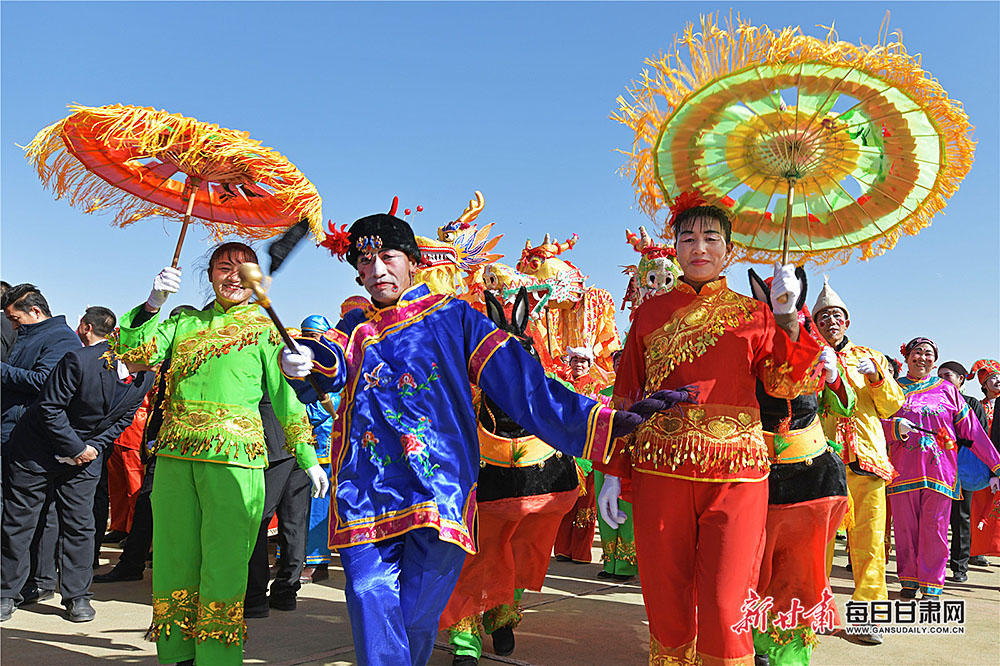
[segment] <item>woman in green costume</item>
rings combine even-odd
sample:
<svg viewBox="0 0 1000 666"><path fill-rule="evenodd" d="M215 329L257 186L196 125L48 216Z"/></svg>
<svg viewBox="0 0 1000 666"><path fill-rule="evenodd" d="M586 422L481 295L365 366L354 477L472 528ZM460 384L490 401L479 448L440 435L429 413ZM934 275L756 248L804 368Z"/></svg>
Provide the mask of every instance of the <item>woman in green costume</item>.
<svg viewBox="0 0 1000 666"><path fill-rule="evenodd" d="M163 421L154 449L158 460L151 498L154 520L153 620L148 636L156 641L159 662L205 666L241 664L246 629L243 614L249 556L256 542L264 500L263 469L268 462L258 405L265 389L286 435L286 445L312 480L314 497L325 495L329 481L316 460L312 431L303 406L282 377L277 358L283 343L270 320L248 301L253 293L241 285L237 270L242 261L258 262L253 249L241 243L225 243L214 250L207 270L216 298L204 310L183 312L159 323L157 313L169 294L180 288L180 270L166 267L155 279L149 299L122 317L117 349L127 363L153 365L170 356L172 361L167 379Z"/></svg>

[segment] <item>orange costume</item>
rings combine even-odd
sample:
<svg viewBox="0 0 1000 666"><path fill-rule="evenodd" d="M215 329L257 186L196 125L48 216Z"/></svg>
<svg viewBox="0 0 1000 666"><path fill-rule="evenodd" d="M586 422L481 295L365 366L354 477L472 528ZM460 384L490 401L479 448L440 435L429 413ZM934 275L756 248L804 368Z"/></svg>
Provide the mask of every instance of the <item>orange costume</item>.
<svg viewBox="0 0 1000 666"><path fill-rule="evenodd" d="M112 531L130 532L136 499L142 484L144 469L140 452L143 443L145 426L150 408L149 393L137 410L132 422L115 441L109 452L107 461L110 508L110 527Z"/></svg>
<svg viewBox="0 0 1000 666"><path fill-rule="evenodd" d="M649 299L636 310L614 386L614 404L629 404L656 391L694 385L700 390L699 404L681 404L676 410L655 415L628 438L620 439L608 465L597 465L602 471L631 481L638 565L650 627L650 664L685 663L724 664L753 663L752 633L731 628L741 621L741 607L750 590L756 588L763 546L768 497L768 457L754 388L757 377L772 396L794 398L817 379L819 346L809 335L794 343L778 325L766 304L730 290L723 278L704 285L698 293L689 285L680 281L671 292Z"/></svg>

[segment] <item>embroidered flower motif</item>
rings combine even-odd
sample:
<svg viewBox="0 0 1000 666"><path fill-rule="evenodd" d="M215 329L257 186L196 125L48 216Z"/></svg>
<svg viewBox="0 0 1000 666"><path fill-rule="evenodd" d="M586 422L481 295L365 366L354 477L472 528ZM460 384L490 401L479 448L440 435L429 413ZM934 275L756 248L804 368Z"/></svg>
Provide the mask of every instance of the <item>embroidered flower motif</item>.
<svg viewBox="0 0 1000 666"><path fill-rule="evenodd" d="M409 456L415 456L424 452L426 448L426 444L415 435L411 434L404 434L401 438L405 454Z"/></svg>
<svg viewBox="0 0 1000 666"><path fill-rule="evenodd" d="M412 374L408 372L401 375L397 382L397 387L400 397L411 397L421 391L430 390L430 386L431 382L438 381L439 377L436 363L432 363L432 370L425 381L418 383Z"/></svg>
<svg viewBox="0 0 1000 666"><path fill-rule="evenodd" d="M411 432L401 435L401 442L403 446L404 452L408 459L416 463L415 471L427 478L431 477L441 465L431 464L427 450L427 445L418 435L427 429L431 421L426 417L421 417L416 428L410 428Z"/></svg>
<svg viewBox="0 0 1000 666"><path fill-rule="evenodd" d="M393 462L390 456L383 456L378 453L375 446L379 443L379 440L371 430L365 432L362 438L362 447L368 451L371 462L377 465L387 466Z"/></svg>
<svg viewBox="0 0 1000 666"><path fill-rule="evenodd" d="M413 389L417 388L417 382L413 380L413 375L407 372L404 372L402 377L400 377L398 382L396 382L396 388L401 389L405 386L409 388Z"/></svg>

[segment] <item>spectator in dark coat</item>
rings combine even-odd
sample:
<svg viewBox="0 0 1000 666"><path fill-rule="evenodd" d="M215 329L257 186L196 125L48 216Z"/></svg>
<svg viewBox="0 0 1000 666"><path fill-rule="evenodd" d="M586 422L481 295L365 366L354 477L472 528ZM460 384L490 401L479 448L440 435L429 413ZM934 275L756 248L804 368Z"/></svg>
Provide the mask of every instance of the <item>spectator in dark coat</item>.
<svg viewBox="0 0 1000 666"><path fill-rule="evenodd" d="M17 336L0 368L0 436L5 467L7 458L7 442L17 422L29 404L37 398L42 387L54 367L67 352L80 348L81 342L77 335L66 323L64 315L52 317L47 300L33 284L20 284L8 289L0 302L7 320L17 332ZM55 511L48 501L43 509L43 518L30 545L31 563L31 575L22 596L24 604L53 597L56 584L56 545L58 528Z"/></svg>
<svg viewBox="0 0 1000 666"><path fill-rule="evenodd" d="M28 407L9 438L0 552L0 621L10 618L29 574L28 547L48 495L53 496L59 517L60 592L70 620L77 622L93 620L95 613L90 604L93 548L95 530L93 510L95 488L100 475L104 451L127 426L154 380L153 372L139 372L134 375L112 355L107 340L88 340L88 346L67 353L51 373L38 399ZM92 335L103 337L114 325L113 315L108 331L94 330Z"/></svg>
<svg viewBox="0 0 1000 666"><path fill-rule="evenodd" d="M9 289L5 295L2 304L6 317L17 331L17 336L9 352L7 360L0 364L0 376L2 415L0 427L0 441L6 443L14 426L29 404L37 398L42 387L54 367L67 352L81 347L81 342L74 330L68 326L64 315L52 316L46 299L33 284L20 284Z"/></svg>

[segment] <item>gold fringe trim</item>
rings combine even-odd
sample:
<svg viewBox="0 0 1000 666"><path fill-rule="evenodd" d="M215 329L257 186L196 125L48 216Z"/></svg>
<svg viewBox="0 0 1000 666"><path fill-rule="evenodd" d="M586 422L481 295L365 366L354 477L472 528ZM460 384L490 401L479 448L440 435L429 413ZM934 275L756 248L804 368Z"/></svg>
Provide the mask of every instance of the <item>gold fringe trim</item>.
<svg viewBox="0 0 1000 666"><path fill-rule="evenodd" d="M194 375L209 358L219 358L234 349L238 351L246 347L258 344L261 335L267 332L267 340L273 347L281 344L280 334L269 318L248 311L239 313L233 316L234 322L220 328L200 328L190 336L177 343L172 353L171 373L170 378L175 385L180 379Z"/></svg>
<svg viewBox="0 0 1000 666"><path fill-rule="evenodd" d="M203 642L210 639L217 640L228 646L245 642L247 634L247 628L244 617L244 602L242 598L231 602L215 601L205 604L199 602L197 624L189 636L199 642Z"/></svg>
<svg viewBox="0 0 1000 666"><path fill-rule="evenodd" d="M240 599L231 602L213 601L207 604L201 603L198 592L185 589L173 590L169 595L153 595L153 617L151 625L144 636L147 640L158 641L162 635L167 637L171 636L171 629L175 627L187 638L202 642L211 639L217 640L228 646L246 641L247 629L244 617L244 601Z"/></svg>
<svg viewBox="0 0 1000 666"><path fill-rule="evenodd" d="M44 186L54 191L57 198L69 196L70 204L89 213L107 209L115 211L114 224L123 227L152 215L181 220L184 211L171 210L144 200L112 185L89 170L72 152L72 136L88 135L110 148L126 147L133 154L158 158L165 155L186 174L210 174L224 164L226 171L238 171L244 180L267 186L290 222L282 227L262 227L201 220L217 239L234 232L245 238L262 239L281 234L294 222L306 217L317 244L323 239L322 200L316 189L296 167L278 152L250 138L248 133L225 128L161 110L116 104L99 107L69 105L74 113L40 131L24 149Z"/></svg>
<svg viewBox="0 0 1000 666"><path fill-rule="evenodd" d="M766 447L761 434L742 436L728 440L723 440L698 433L689 433L678 436L648 440L634 445L626 450L634 465L641 464L658 468L664 467L674 470L690 462L705 473L732 474L747 468L770 470L770 464Z"/></svg>
<svg viewBox="0 0 1000 666"><path fill-rule="evenodd" d="M220 404L188 401L175 404L171 402L165 410L163 423L156 444L156 451L176 451L183 455L200 455L213 449L215 454L238 458L238 447L243 447L248 459L252 461L267 454L262 424L259 414L245 414Z"/></svg>
<svg viewBox="0 0 1000 666"><path fill-rule="evenodd" d="M627 158L619 173L631 178L640 208L654 220L668 204L657 180L654 149L662 126L689 96L719 78L741 70L764 64L813 62L852 68L885 81L905 93L923 109L941 136L942 165L932 190L907 217L879 237L845 248L811 252L801 258L821 264L831 262L847 263L856 250L863 261L887 252L903 234L913 236L926 227L954 193L971 168L975 149L971 124L960 102L950 99L938 81L921 67L920 57L908 54L897 33L891 43L882 34L876 47L841 42L832 26L823 40L803 35L799 27L786 27L776 32L765 26L754 26L737 16L735 25L731 16L723 29L712 14L700 17L700 33L691 22L664 55L644 60L647 67L624 95L617 98L618 110L610 116L635 132L631 150L619 150ZM781 252L737 247L729 260L772 264ZM681 58L682 50L686 53L689 64ZM660 234L668 238L668 228Z"/></svg>
<svg viewBox="0 0 1000 666"><path fill-rule="evenodd" d="M151 624L144 637L150 641L158 641L161 635L170 636L172 627L177 627L184 635L189 636L195 627L199 604L199 595L197 591L181 589L172 591L169 595L153 595L153 615Z"/></svg>

